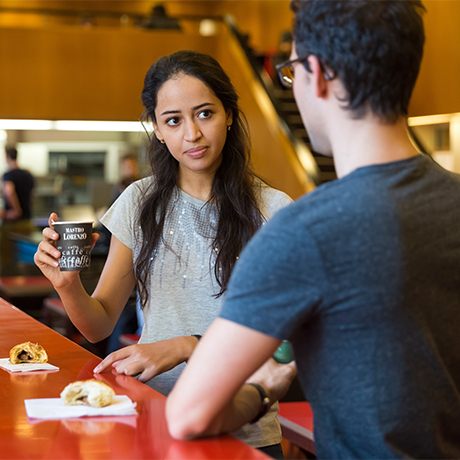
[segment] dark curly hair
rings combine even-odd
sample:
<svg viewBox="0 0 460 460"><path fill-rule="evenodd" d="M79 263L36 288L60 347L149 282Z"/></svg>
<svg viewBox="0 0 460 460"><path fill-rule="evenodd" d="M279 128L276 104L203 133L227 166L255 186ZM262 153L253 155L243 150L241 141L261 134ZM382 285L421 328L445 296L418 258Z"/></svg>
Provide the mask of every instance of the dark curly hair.
<svg viewBox="0 0 460 460"><path fill-rule="evenodd" d="M291 9L295 12L294 27L294 37L296 50L299 57L315 55L329 71L340 79L347 93L343 101L346 109L350 110L355 118L361 118L370 111L386 123L395 123L400 116L407 116L410 98L418 75L422 58L425 38L423 23L421 15L425 10L421 0L292 0ZM308 63L304 62L305 67L309 72Z"/></svg>
<svg viewBox="0 0 460 460"><path fill-rule="evenodd" d="M146 75L142 95L144 109L143 120L156 122L155 114L158 92L165 82L180 75L193 76L207 85L221 101L225 110L230 110L233 116L232 127L227 133L227 138L223 150L222 161L216 172L209 201L217 206L219 218L215 237L212 243L212 248L218 248L214 271L220 290L216 297L221 296L225 291L234 265L242 249L264 222L255 194L255 177L251 169L250 156L250 142L247 122L238 105L238 97L234 87L229 78L218 62L210 56L194 51L182 50L160 58L151 66ZM142 247L134 265L135 275L142 308L148 303L148 290L149 274L158 245L163 240L163 230L168 211L168 207L178 180L179 165L176 159L170 154L166 145L161 143L154 135L150 135L148 149L154 181L143 197L136 227L142 230Z"/></svg>

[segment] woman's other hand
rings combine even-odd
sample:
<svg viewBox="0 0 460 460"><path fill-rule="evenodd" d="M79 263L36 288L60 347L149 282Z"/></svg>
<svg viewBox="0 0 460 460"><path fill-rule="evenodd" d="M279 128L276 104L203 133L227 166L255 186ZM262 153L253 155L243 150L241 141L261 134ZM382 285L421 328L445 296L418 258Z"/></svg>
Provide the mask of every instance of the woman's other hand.
<svg viewBox="0 0 460 460"><path fill-rule="evenodd" d="M138 376L138 380L144 383L156 376L170 370L183 362L188 360L198 342L197 338L190 336L182 336L153 343L132 345L116 351L107 356L94 370L95 373L99 373L111 366L120 374L134 376Z"/></svg>

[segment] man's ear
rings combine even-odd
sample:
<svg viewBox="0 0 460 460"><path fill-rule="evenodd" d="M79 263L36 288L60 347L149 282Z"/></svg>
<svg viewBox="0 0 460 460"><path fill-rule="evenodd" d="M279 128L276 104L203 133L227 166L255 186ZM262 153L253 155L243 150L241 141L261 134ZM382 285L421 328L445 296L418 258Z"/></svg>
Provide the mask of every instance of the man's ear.
<svg viewBox="0 0 460 460"><path fill-rule="evenodd" d="M310 66L311 70L311 79L314 86L315 93L317 97L322 98L327 97L328 93L328 83L323 73L321 66L317 57L311 54L308 58L308 62Z"/></svg>

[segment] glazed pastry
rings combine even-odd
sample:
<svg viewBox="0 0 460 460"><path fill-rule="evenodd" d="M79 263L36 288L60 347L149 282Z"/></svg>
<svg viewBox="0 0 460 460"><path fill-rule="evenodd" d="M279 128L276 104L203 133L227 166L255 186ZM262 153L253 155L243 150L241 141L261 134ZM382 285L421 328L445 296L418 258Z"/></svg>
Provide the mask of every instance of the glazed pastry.
<svg viewBox="0 0 460 460"><path fill-rule="evenodd" d="M99 380L93 379L83 381L76 381L66 386L60 395L65 405L86 405L96 407L103 407L111 404L113 397L115 394L114 390L107 384Z"/></svg>
<svg viewBox="0 0 460 460"><path fill-rule="evenodd" d="M41 345L30 342L26 342L15 346L10 350L10 361L12 364L31 363L46 363L48 359L47 353Z"/></svg>

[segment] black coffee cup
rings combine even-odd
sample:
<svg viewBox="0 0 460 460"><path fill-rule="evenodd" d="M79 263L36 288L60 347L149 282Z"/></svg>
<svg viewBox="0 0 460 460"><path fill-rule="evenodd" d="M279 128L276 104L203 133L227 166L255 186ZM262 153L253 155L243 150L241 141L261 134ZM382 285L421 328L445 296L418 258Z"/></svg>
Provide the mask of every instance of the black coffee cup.
<svg viewBox="0 0 460 460"><path fill-rule="evenodd" d="M56 249L62 253L59 259L59 266L61 271L78 271L90 269L91 259L92 228L93 222L85 222L66 221L62 222L55 222L53 225L55 231L60 237L56 243Z"/></svg>

